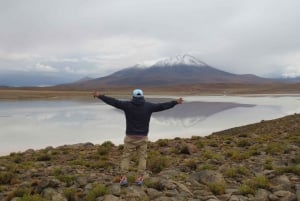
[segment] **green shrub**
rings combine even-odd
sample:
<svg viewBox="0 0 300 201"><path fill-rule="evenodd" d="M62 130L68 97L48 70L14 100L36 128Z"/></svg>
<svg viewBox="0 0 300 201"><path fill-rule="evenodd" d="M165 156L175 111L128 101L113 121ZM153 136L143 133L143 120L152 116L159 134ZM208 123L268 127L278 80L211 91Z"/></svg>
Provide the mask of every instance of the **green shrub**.
<svg viewBox="0 0 300 201"><path fill-rule="evenodd" d="M240 140L239 142L238 140L237 146L240 147L246 147L251 145L248 140Z"/></svg>
<svg viewBox="0 0 300 201"><path fill-rule="evenodd" d="M56 177L54 178L56 178L62 182L66 183L67 186L71 186L74 182L74 176L65 174L62 170L63 169L57 168L53 170L52 175Z"/></svg>
<svg viewBox="0 0 300 201"><path fill-rule="evenodd" d="M14 178L14 174L11 172L0 172L0 184L10 184L11 180Z"/></svg>
<svg viewBox="0 0 300 201"><path fill-rule="evenodd" d="M47 154L40 154L42 155L38 155L36 159L36 161L50 161L51 159L51 155Z"/></svg>
<svg viewBox="0 0 300 201"><path fill-rule="evenodd" d="M200 139L195 142L196 147L200 149L203 148L204 148L205 144L203 141L203 140Z"/></svg>
<svg viewBox="0 0 300 201"><path fill-rule="evenodd" d="M88 193L86 197L86 201L95 201L97 197L98 197L108 194L108 192L109 192L107 187L103 185L97 184L99 185L94 186Z"/></svg>
<svg viewBox="0 0 300 201"><path fill-rule="evenodd" d="M255 190L254 192L254 189L249 186L245 184L244 184L239 187L239 191L242 195L253 194L254 194Z"/></svg>
<svg viewBox="0 0 300 201"><path fill-rule="evenodd" d="M115 145L110 141L106 141L102 143L101 146L108 147L114 147Z"/></svg>
<svg viewBox="0 0 300 201"><path fill-rule="evenodd" d="M64 196L66 197L68 201L75 201L77 200L76 196L77 197L76 195L77 191L75 188L66 188L68 189L64 189L63 192Z"/></svg>
<svg viewBox="0 0 300 201"><path fill-rule="evenodd" d="M272 160L270 157L268 160L267 158L264 164L264 168L268 170L272 170L273 169Z"/></svg>
<svg viewBox="0 0 300 201"><path fill-rule="evenodd" d="M17 197L23 197L25 195L29 195L31 193L31 189L28 187L18 187L14 192L14 196Z"/></svg>
<svg viewBox="0 0 300 201"><path fill-rule="evenodd" d="M244 175L248 174L249 171L244 167L232 167L234 168L229 168L225 170L224 174L225 176L233 178L239 175Z"/></svg>
<svg viewBox="0 0 300 201"><path fill-rule="evenodd" d="M158 173L164 169L170 166L170 160L167 156L163 156L159 153L155 151L153 151L148 154L148 158L147 162L149 170L150 170L154 173Z"/></svg>
<svg viewBox="0 0 300 201"><path fill-rule="evenodd" d="M232 178L237 176L237 172L235 168L229 168L225 170L224 175L227 177L231 177Z"/></svg>
<svg viewBox="0 0 300 201"><path fill-rule="evenodd" d="M15 152L11 153L10 152L10 157L13 162L18 164L22 162L23 158L22 154L18 153L13 153Z"/></svg>
<svg viewBox="0 0 300 201"><path fill-rule="evenodd" d="M97 149L99 155L107 155L111 150L113 146L114 148L114 144L110 141L107 141L103 143L98 147L98 151Z"/></svg>
<svg viewBox="0 0 300 201"><path fill-rule="evenodd" d="M248 134L244 133L240 134L239 133L238 137L248 137Z"/></svg>
<svg viewBox="0 0 300 201"><path fill-rule="evenodd" d="M160 147L164 147L168 146L169 140L167 139L159 139L157 142Z"/></svg>
<svg viewBox="0 0 300 201"><path fill-rule="evenodd" d="M118 150L121 151L123 151L124 147L124 145L122 144L118 146Z"/></svg>
<svg viewBox="0 0 300 201"><path fill-rule="evenodd" d="M40 195L36 194L35 195L31 195L27 194L29 195L25 195L21 198L17 199L17 201L43 201L43 199Z"/></svg>
<svg viewBox="0 0 300 201"><path fill-rule="evenodd" d="M202 156L206 159L214 159L219 160L221 157L222 156L209 150L204 150L202 154Z"/></svg>
<svg viewBox="0 0 300 201"><path fill-rule="evenodd" d="M5 191L6 188L4 186L0 186L0 193Z"/></svg>
<svg viewBox="0 0 300 201"><path fill-rule="evenodd" d="M225 183L209 183L208 186L211 192L215 195L220 195L225 193L226 186Z"/></svg>
<svg viewBox="0 0 300 201"><path fill-rule="evenodd" d="M274 142L270 142L272 143L269 143L265 149L265 152L268 154L274 155L281 154L283 152L284 148L282 144L280 143Z"/></svg>
<svg viewBox="0 0 300 201"><path fill-rule="evenodd" d="M74 176L70 175L57 175L56 178L62 182L66 183L67 186L71 186L74 182Z"/></svg>
<svg viewBox="0 0 300 201"><path fill-rule="evenodd" d="M225 156L229 157L231 160L238 161L246 159L250 157L251 155L250 156L249 152L241 153L240 151L233 149L235 150L228 150L225 152Z"/></svg>
<svg viewBox="0 0 300 201"><path fill-rule="evenodd" d="M189 150L187 145L186 144L182 146L181 146L179 150L179 153L182 154L190 154Z"/></svg>
<svg viewBox="0 0 300 201"><path fill-rule="evenodd" d="M189 159L185 161L184 160L184 165L188 167L192 170L196 170L197 168L197 161L193 159Z"/></svg>
<svg viewBox="0 0 300 201"><path fill-rule="evenodd" d="M253 194L255 193L257 189L261 188L265 189L269 189L270 188L270 184L269 179L263 176L258 176L244 181L243 184L244 185L241 185L239 189L240 193L244 195L249 194Z"/></svg>
<svg viewBox="0 0 300 201"><path fill-rule="evenodd" d="M285 167L280 167L275 169L276 173L279 174L288 173L292 173L300 176L300 167L298 166L289 166Z"/></svg>
<svg viewBox="0 0 300 201"><path fill-rule="evenodd" d="M197 170L198 172L204 170L212 170L215 168L213 166L207 163L205 163L202 165L197 167Z"/></svg>
<svg viewBox="0 0 300 201"><path fill-rule="evenodd" d="M144 181L144 185L148 188L152 188L157 190L159 191L163 191L165 187L164 186L160 181L161 180L146 179Z"/></svg>

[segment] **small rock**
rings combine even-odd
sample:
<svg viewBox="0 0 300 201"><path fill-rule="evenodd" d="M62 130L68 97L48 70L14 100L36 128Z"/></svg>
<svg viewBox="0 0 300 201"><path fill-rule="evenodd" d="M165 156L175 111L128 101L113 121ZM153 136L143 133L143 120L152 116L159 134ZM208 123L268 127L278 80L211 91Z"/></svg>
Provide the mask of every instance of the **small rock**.
<svg viewBox="0 0 300 201"><path fill-rule="evenodd" d="M112 183L111 190L112 195L119 196L120 196L121 192L121 189L119 183L114 183L113 185Z"/></svg>
<svg viewBox="0 0 300 201"><path fill-rule="evenodd" d="M295 194L291 192L287 191L280 190L282 191L278 191L274 192L274 195L280 198L280 201L296 201L296 199L297 199Z"/></svg>
<svg viewBox="0 0 300 201"><path fill-rule="evenodd" d="M153 200L154 201L171 201L173 200L169 197L162 196L164 197L155 198L157 199Z"/></svg>
<svg viewBox="0 0 300 201"><path fill-rule="evenodd" d="M153 200L157 198L162 196L163 193L158 191L157 190L152 188L148 188L147 190L146 188L146 193L147 193L151 201L152 200Z"/></svg>
<svg viewBox="0 0 300 201"><path fill-rule="evenodd" d="M270 194L268 198L269 198L270 201L278 201L279 199L276 195L272 194Z"/></svg>
<svg viewBox="0 0 300 201"><path fill-rule="evenodd" d="M178 192L175 188L174 190L170 190L166 191L166 196L170 197L174 197L178 196Z"/></svg>
<svg viewBox="0 0 300 201"><path fill-rule="evenodd" d="M188 143L187 146L188 151L190 155L194 153L197 153L198 151L197 145L196 147L194 144Z"/></svg>
<svg viewBox="0 0 300 201"><path fill-rule="evenodd" d="M81 176L80 177L76 177L75 179L75 183L80 187L82 187L86 185L87 185L88 181L89 180L85 177Z"/></svg>
<svg viewBox="0 0 300 201"><path fill-rule="evenodd" d="M190 177L194 178L197 181L207 185L211 183L223 183L225 181L223 175L215 171L209 170L204 170L199 172L191 174Z"/></svg>
<svg viewBox="0 0 300 201"><path fill-rule="evenodd" d="M117 197L113 195L106 195L105 194L104 199L103 201L119 201L119 197Z"/></svg>
<svg viewBox="0 0 300 201"><path fill-rule="evenodd" d="M268 200L268 195L269 197L270 192L266 191L268 190L262 189L258 189L255 194L255 199L258 201L263 201Z"/></svg>
<svg viewBox="0 0 300 201"><path fill-rule="evenodd" d="M230 201L239 201L239 197L235 195L232 195L229 200Z"/></svg>
<svg viewBox="0 0 300 201"><path fill-rule="evenodd" d="M277 177L272 180L272 183L274 184L276 184L272 187L273 191L285 190L283 191L291 191L292 185L289 179L286 175L282 175Z"/></svg>
<svg viewBox="0 0 300 201"><path fill-rule="evenodd" d="M296 184L295 188L296 186L296 196L298 201L300 200L300 183L299 183L297 184Z"/></svg>

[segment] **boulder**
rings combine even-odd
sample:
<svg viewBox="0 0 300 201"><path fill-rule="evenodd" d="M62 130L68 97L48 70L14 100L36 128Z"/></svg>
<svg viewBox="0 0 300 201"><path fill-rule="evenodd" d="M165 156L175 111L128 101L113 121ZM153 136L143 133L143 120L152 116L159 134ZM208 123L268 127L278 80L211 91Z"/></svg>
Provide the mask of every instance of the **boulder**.
<svg viewBox="0 0 300 201"><path fill-rule="evenodd" d="M279 198L280 200L281 201L296 201L297 199L295 194L291 192L287 191L280 190L282 191L277 191L273 193L273 194Z"/></svg>
<svg viewBox="0 0 300 201"><path fill-rule="evenodd" d="M195 180L206 185L210 184L211 183L224 183L225 181L223 175L215 171L211 170L204 170L199 172L191 174L190 177Z"/></svg>

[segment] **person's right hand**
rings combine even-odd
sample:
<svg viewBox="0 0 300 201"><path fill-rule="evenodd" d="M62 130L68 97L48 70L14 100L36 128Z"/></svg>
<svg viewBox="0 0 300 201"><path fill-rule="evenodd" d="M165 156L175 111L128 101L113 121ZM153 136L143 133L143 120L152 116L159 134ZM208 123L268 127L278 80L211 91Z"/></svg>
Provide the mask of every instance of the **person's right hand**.
<svg viewBox="0 0 300 201"><path fill-rule="evenodd" d="M94 91L93 94L92 94L94 98L97 97L99 97L101 95L99 91Z"/></svg>

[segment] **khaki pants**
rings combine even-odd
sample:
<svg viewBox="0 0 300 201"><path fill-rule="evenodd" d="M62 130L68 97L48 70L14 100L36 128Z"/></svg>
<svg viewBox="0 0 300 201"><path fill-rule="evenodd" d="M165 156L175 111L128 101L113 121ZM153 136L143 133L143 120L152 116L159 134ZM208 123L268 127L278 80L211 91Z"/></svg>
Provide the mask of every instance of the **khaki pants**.
<svg viewBox="0 0 300 201"><path fill-rule="evenodd" d="M121 163L121 174L125 176L128 172L129 168L129 164L134 153L137 153L139 162L138 165L138 175L143 176L146 170L147 149L147 144L148 138L147 136L143 137L134 137L126 136L124 140L124 148Z"/></svg>

